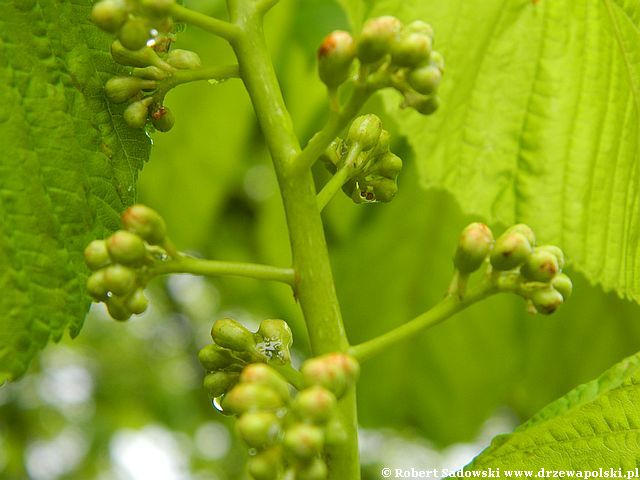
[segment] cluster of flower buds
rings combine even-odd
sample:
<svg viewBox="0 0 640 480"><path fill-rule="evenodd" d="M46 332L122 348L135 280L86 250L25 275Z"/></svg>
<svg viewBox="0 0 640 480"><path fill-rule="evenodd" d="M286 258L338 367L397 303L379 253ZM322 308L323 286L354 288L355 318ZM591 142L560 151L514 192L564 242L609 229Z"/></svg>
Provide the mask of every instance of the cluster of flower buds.
<svg viewBox="0 0 640 480"><path fill-rule="evenodd" d="M285 321L276 319L269 319L262 321L257 332L253 333L236 320L225 318L216 321L212 326L211 335L214 343L206 346L199 351L199 359L207 373L204 380L204 385L211 398L218 402L239 381L239 374L250 362L270 362L283 365L290 362L290 348L293 340L291 330Z"/></svg>
<svg viewBox="0 0 640 480"><path fill-rule="evenodd" d="M515 292L527 300L532 311L550 315L566 300L570 297L572 290L572 283L569 277L562 272L565 262L564 254L559 247L548 245L536 246L536 239L533 230L525 224L518 224L509 228L495 240L490 229L482 223L472 223L462 231L454 258L454 264L460 277L464 278L478 269L484 264L488 264L492 281L499 290Z"/></svg>
<svg viewBox="0 0 640 480"><path fill-rule="evenodd" d="M421 21L414 21L406 25L393 16L383 16L367 20L359 36L356 40L347 32L339 30L330 33L323 41L318 51L318 71L320 79L326 84L330 91L334 91L350 78L356 58L360 64L360 82L366 81L373 88L393 87L404 96L403 106L412 108L425 115L435 112L439 105L437 91L444 72L444 61L441 54L433 50L434 33L430 25Z"/></svg>
<svg viewBox="0 0 640 480"><path fill-rule="evenodd" d="M130 102L124 112L124 121L133 128L144 128L149 120L156 130L166 132L172 128L175 120L171 111L163 103L165 91L160 95L154 95L162 82L178 70L196 69L201 66L200 58L195 52L178 49L170 49L173 38L171 31L174 26L169 13L175 0L102 0L94 5L91 16L94 23L105 31L116 35L117 39L111 44L111 55L116 62L125 66L132 67L131 75L114 77L108 80L105 86L105 92L110 101L117 103Z"/></svg>
<svg viewBox="0 0 640 480"><path fill-rule="evenodd" d="M326 446L342 444L345 440L346 434L337 414L337 402L356 382L359 372L359 365L353 358L339 353L326 355L308 360L301 368L306 387L294 395L286 380L270 365L263 363L248 363L241 358L250 346L247 334L242 334L245 338L238 343L234 342L234 348L241 347L242 351L211 345L200 351L200 360L207 370L217 370L206 375L205 384L211 395L223 395L219 401L219 409L225 413L238 416L236 427L239 435L252 451L248 464L248 471L255 480L274 480L282 478L293 478L307 480L324 480L327 476L327 467L322 455Z"/></svg>
<svg viewBox="0 0 640 480"><path fill-rule="evenodd" d="M343 187L343 191L356 203L390 202L397 192L397 177L402 168L402 160L390 151L390 141L388 132L382 128L382 123L376 115L368 114L357 117L351 125L345 139L336 139L321 158L329 170L334 173L343 168L349 168L351 172L348 180Z"/></svg>
<svg viewBox="0 0 640 480"><path fill-rule="evenodd" d="M143 205L138 204L127 209L121 216L123 229L115 232L105 240L94 240L84 250L85 263L93 272L87 280L87 290L94 300L105 303L109 313L114 319L122 321L129 319L132 314L141 314L146 310L148 303L143 291L148 281L147 268L157 262L166 261L169 256L166 250L168 243L165 222L157 212Z"/></svg>

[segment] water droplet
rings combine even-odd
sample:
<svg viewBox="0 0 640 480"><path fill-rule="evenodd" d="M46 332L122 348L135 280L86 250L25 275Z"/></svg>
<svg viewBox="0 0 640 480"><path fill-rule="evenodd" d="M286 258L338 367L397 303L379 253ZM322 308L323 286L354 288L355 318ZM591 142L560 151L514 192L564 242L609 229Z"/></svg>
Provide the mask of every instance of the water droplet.
<svg viewBox="0 0 640 480"><path fill-rule="evenodd" d="M213 78L208 80L208 83L212 85L218 85L223 83L227 81L227 79L225 78L221 79L217 79Z"/></svg>
<svg viewBox="0 0 640 480"><path fill-rule="evenodd" d="M216 397L211 400L211 402L213 407L218 411L222 413L224 412L220 402L222 397Z"/></svg>

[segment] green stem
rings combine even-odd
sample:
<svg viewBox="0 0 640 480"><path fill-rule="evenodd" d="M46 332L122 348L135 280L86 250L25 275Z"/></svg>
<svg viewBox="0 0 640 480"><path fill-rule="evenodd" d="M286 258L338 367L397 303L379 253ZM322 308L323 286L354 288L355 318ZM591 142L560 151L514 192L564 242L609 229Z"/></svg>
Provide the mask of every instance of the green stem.
<svg viewBox="0 0 640 480"><path fill-rule="evenodd" d="M219 66L195 69L196 70L177 70L165 79L158 82L158 87L153 96L155 101L161 103L168 92L175 87L183 84L197 81L212 80L223 81L232 78L239 78L239 69L238 65L226 65L224 66Z"/></svg>
<svg viewBox="0 0 640 480"><path fill-rule="evenodd" d="M293 162L300 152L299 142L294 132L290 116L286 108L265 40L262 25L262 14L252 0L227 0L231 18L244 33L231 42L239 62L241 75L252 102L267 145L271 154L279 184L287 221L292 252L293 267L296 272L296 291L307 325L313 354L347 350L348 343L335 290L321 218L317 207L315 186L310 170L297 174L292 169ZM357 441L355 392L341 400L339 407L340 418L347 431L348 436L344 445L327 448L327 459L331 480L358 480L360 476Z"/></svg>
<svg viewBox="0 0 640 480"><path fill-rule="evenodd" d="M170 13L173 18L178 21L187 23L198 27L210 33L230 41L238 36L240 32L238 27L228 22L211 17L202 13L191 10L181 5L174 3L171 8Z"/></svg>
<svg viewBox="0 0 640 480"><path fill-rule="evenodd" d="M291 364L279 365L270 363L269 365L274 369L280 373L286 380L298 390L301 390L305 388L306 384L301 372L292 367Z"/></svg>
<svg viewBox="0 0 640 480"><path fill-rule="evenodd" d="M349 179L354 169L345 166L340 169L336 173L324 186L317 196L317 201L319 210L322 211L329 202Z"/></svg>
<svg viewBox="0 0 640 480"><path fill-rule="evenodd" d="M290 268L284 268L250 263L230 262L206 260L190 257L182 256L175 260L160 264L151 268L149 272L153 275L176 273L188 273L197 275L212 276L237 276L257 279L262 280L270 280L284 283L293 286L295 282L295 277L294 270Z"/></svg>
<svg viewBox="0 0 640 480"><path fill-rule="evenodd" d="M361 362L386 351L402 341L412 338L421 331L436 325L458 312L496 292L495 287L486 284L469 293L461 300L457 294L450 294L429 310L406 323L380 336L350 348L349 353Z"/></svg>
<svg viewBox="0 0 640 480"><path fill-rule="evenodd" d="M295 160L295 168L298 173L309 170L330 144L357 114L371 94L370 88L365 84L357 84L350 98L340 112L336 112L332 111L328 120L324 127L311 138L308 143Z"/></svg>

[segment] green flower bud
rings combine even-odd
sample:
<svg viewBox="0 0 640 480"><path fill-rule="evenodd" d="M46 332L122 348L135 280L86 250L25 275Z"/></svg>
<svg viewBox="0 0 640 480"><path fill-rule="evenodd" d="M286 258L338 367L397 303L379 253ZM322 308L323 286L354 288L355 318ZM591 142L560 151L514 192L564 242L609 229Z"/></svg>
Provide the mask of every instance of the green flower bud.
<svg viewBox="0 0 640 480"><path fill-rule="evenodd" d="M110 264L110 259L107 248L106 242L103 240L94 240L84 249L84 257L86 265L92 270L97 270Z"/></svg>
<svg viewBox="0 0 640 480"><path fill-rule="evenodd" d="M340 353L331 353L310 359L304 362L302 366L301 371L305 379L309 386L315 385L319 385L333 392L338 399L343 396L347 389L355 384L359 375L359 364L354 358L348 355Z"/></svg>
<svg viewBox="0 0 640 480"><path fill-rule="evenodd" d="M347 80L356 52L355 44L351 35L347 31L336 30L327 35L322 42L317 52L318 64L318 74L322 82L326 84L329 88L336 88Z"/></svg>
<svg viewBox="0 0 640 480"><path fill-rule="evenodd" d="M147 310L148 306L148 300L145 295L143 289L138 289L126 300L125 304L128 310L132 313L138 315L143 313Z"/></svg>
<svg viewBox="0 0 640 480"><path fill-rule="evenodd" d="M344 445L348 441L349 437L347 432L343 425L338 417L334 416L329 421L326 425L324 430L325 432L325 445L335 446Z"/></svg>
<svg viewBox="0 0 640 480"><path fill-rule="evenodd" d="M234 351L242 352L255 350L255 340L253 334L240 323L234 319L224 318L216 321L213 325L211 331L212 338L216 344Z"/></svg>
<svg viewBox="0 0 640 480"><path fill-rule="evenodd" d="M104 281L107 288L111 293L117 296L124 296L133 292L136 286L136 274L134 270L128 267L117 264L115 265L110 265L104 269Z"/></svg>
<svg viewBox="0 0 640 480"><path fill-rule="evenodd" d="M298 480L325 480L328 475L328 469L325 462L321 458L317 457L319 458L314 458L308 463L302 465L297 468L295 479Z"/></svg>
<svg viewBox="0 0 640 480"><path fill-rule="evenodd" d="M237 359L230 351L216 344L209 344L201 349L198 354L198 359L206 371L215 371L225 369L238 364L242 360Z"/></svg>
<svg viewBox="0 0 640 480"><path fill-rule="evenodd" d="M93 23L103 30L109 33L113 33L117 32L125 21L128 15L127 6L125 2L121 0L101 0L93 6L91 13L91 19Z"/></svg>
<svg viewBox="0 0 640 480"><path fill-rule="evenodd" d="M211 398L216 398L228 392L238 382L239 374L235 372L216 371L208 374L204 377L203 386Z"/></svg>
<svg viewBox="0 0 640 480"><path fill-rule="evenodd" d="M247 469L251 476L256 480L269 480L280 479L281 477L283 462L281 447L279 446L275 446L267 449L250 458L247 463Z"/></svg>
<svg viewBox="0 0 640 480"><path fill-rule="evenodd" d="M375 196L375 201L380 202L390 202L395 196L398 190L397 184L395 179L383 178L378 178L370 182L373 188L373 192Z"/></svg>
<svg viewBox="0 0 640 480"><path fill-rule="evenodd" d="M115 263L119 263L125 265L139 265L146 259L146 248L143 240L137 235L125 230L119 230L110 236L106 241L109 254Z"/></svg>
<svg viewBox="0 0 640 480"><path fill-rule="evenodd" d="M106 301L108 298L108 293L109 291L105 283L105 274L104 270L98 270L90 275L87 280L86 288L88 292L95 301Z"/></svg>
<svg viewBox="0 0 640 480"><path fill-rule="evenodd" d="M135 128L141 129L146 125L148 112L148 103L142 100L131 103L125 110L123 116L125 121L130 127Z"/></svg>
<svg viewBox="0 0 640 480"><path fill-rule="evenodd" d="M444 58L441 53L432 50L430 58L432 64L436 65L439 70L443 75L445 72L445 63Z"/></svg>
<svg viewBox="0 0 640 480"><path fill-rule="evenodd" d="M248 412L240 416L236 424L237 429L240 436L249 447L261 450L272 445L276 442L281 431L279 418L273 412L259 411Z"/></svg>
<svg viewBox="0 0 640 480"><path fill-rule="evenodd" d="M564 267L565 263L565 259L563 251L559 247L551 245L545 245L538 248L545 251L546 251L554 255L557 259L558 265L560 272Z"/></svg>
<svg viewBox="0 0 640 480"><path fill-rule="evenodd" d="M289 349L293 342L293 335L288 325L285 321L277 319L267 319L262 321L258 330L257 335L262 338L262 341L258 342L256 346L259 351L268 358L284 364L290 362L290 354Z"/></svg>
<svg viewBox="0 0 640 480"><path fill-rule="evenodd" d="M371 158L379 157L391 152L390 151L390 133L386 130L382 129L380 136L376 145L370 154Z"/></svg>
<svg viewBox="0 0 640 480"><path fill-rule="evenodd" d="M562 273L557 275L553 278L551 282L551 286L561 294L564 300L566 300L572 295L573 285L571 279L565 274Z"/></svg>
<svg viewBox="0 0 640 480"><path fill-rule="evenodd" d="M383 16L368 20L364 25L360 36L357 43L357 55L361 62L365 64L375 62L381 59L390 51L392 43L399 34L402 28L402 24L397 18L390 16Z"/></svg>
<svg viewBox="0 0 640 480"><path fill-rule="evenodd" d="M114 320L121 321L125 321L129 319L132 314L123 303L121 300L122 299L111 297L106 302L107 309L109 314Z"/></svg>
<svg viewBox="0 0 640 480"><path fill-rule="evenodd" d="M514 233L519 233L525 236L531 246L535 247L536 242L536 238L532 228L525 224L517 224L508 228L505 232L505 234Z"/></svg>
<svg viewBox="0 0 640 480"><path fill-rule="evenodd" d="M461 273L466 274L473 272L479 268L491 250L493 243L493 236L489 227L481 223L473 223L464 228L460 236L457 249L454 258L454 265Z"/></svg>
<svg viewBox="0 0 640 480"><path fill-rule="evenodd" d="M429 96L420 97L407 104L413 108L419 113L423 115L431 115L439 108L440 104L440 99L438 95L433 94Z"/></svg>
<svg viewBox="0 0 640 480"><path fill-rule="evenodd" d="M524 263L532 251L532 246L524 235L516 232L506 232L496 240L490 259L492 266L497 270L505 271L513 269Z"/></svg>
<svg viewBox="0 0 640 480"><path fill-rule="evenodd" d="M122 103L141 93L143 89L152 89L157 87L156 81L145 80L135 77L113 77L106 82L105 87L105 92L110 101L114 103Z"/></svg>
<svg viewBox="0 0 640 480"><path fill-rule="evenodd" d="M440 84L442 77L440 70L434 65L427 65L416 68L409 72L407 79L411 87L421 94L430 95L436 91Z"/></svg>
<svg viewBox="0 0 640 480"><path fill-rule="evenodd" d="M544 314L550 314L556 311L559 306L563 303L563 297L561 293L552 288L546 288L535 291L531 296L531 301L538 312Z"/></svg>
<svg viewBox="0 0 640 480"><path fill-rule="evenodd" d="M277 371L265 364L261 363L253 363L244 368L240 376L240 381L243 383L247 383L265 386L278 394L283 401L288 401L290 397L290 392L288 383Z"/></svg>
<svg viewBox="0 0 640 480"><path fill-rule="evenodd" d="M295 457L302 460L307 460L319 454L322 450L324 443L324 435L322 429L317 426L303 423L299 423L293 425L287 429L284 436L283 445L286 450Z"/></svg>
<svg viewBox="0 0 640 480"><path fill-rule="evenodd" d="M142 78L148 80L154 80L159 81L163 80L167 78L169 74L164 70L156 66L146 66L148 67L136 68L133 69L132 74L135 77Z"/></svg>
<svg viewBox="0 0 640 480"><path fill-rule="evenodd" d="M172 66L178 69L197 69L201 67L201 60L198 54L192 51L180 49L174 49L169 52L165 58L165 61Z"/></svg>
<svg viewBox="0 0 640 480"><path fill-rule="evenodd" d="M152 111L150 116L152 123L157 130L163 132L168 132L173 126L175 122L175 118L173 114L169 108L164 106L160 106L159 108Z"/></svg>
<svg viewBox="0 0 640 480"><path fill-rule="evenodd" d="M376 161L372 171L380 175L389 179L395 179L402 168L403 164L402 159L396 155L389 151Z"/></svg>
<svg viewBox="0 0 640 480"><path fill-rule="evenodd" d="M558 262L558 259L554 253L541 247L536 247L530 255L522 267L521 272L524 277L531 280L543 282L550 281L560 270Z"/></svg>
<svg viewBox="0 0 640 480"><path fill-rule="evenodd" d="M262 385L247 383L239 383L224 396L221 402L223 410L230 413L240 415L249 411L266 410L276 410L284 406L284 403L280 396L273 390Z"/></svg>
<svg viewBox="0 0 640 480"><path fill-rule="evenodd" d="M142 18L130 18L123 25L118 33L118 39L124 48L129 50L136 51L146 47L147 42L150 38L150 28L146 20Z"/></svg>
<svg viewBox="0 0 640 480"><path fill-rule="evenodd" d="M391 50L392 62L396 65L403 67L416 67L428 61L431 53L431 39L427 35L419 33L405 33L397 38L392 44Z"/></svg>
<svg viewBox="0 0 640 480"><path fill-rule="evenodd" d="M154 210L142 204L136 204L124 211L121 217L123 226L126 230L138 235L152 245L160 245L164 243L166 238L166 226L164 221L160 215Z"/></svg>
<svg viewBox="0 0 640 480"><path fill-rule="evenodd" d="M135 51L130 50L124 47L120 41L116 40L111 45L111 53L112 57L116 63L127 66L142 68L153 66L165 70L172 68L162 60L160 58L153 48L145 47Z"/></svg>
<svg viewBox="0 0 640 480"><path fill-rule="evenodd" d="M330 419L335 411L337 402L335 395L324 387L316 385L300 391L294 400L292 407L293 411L298 415L301 420L309 420L315 423L325 424Z"/></svg>
<svg viewBox="0 0 640 480"><path fill-rule="evenodd" d="M418 33L426 35L433 41L434 37L434 31L431 25L421 20L417 20L410 23L405 27L404 31L408 33Z"/></svg>
<svg viewBox="0 0 640 480"><path fill-rule="evenodd" d="M348 132L347 139L350 143L354 143L359 145L361 149L365 151L370 150L376 146L380 138L382 131L382 122L375 114L367 114L357 117L352 123Z"/></svg>
<svg viewBox="0 0 640 480"><path fill-rule="evenodd" d="M141 0L140 4L144 12L149 15L155 17L164 17L170 15L171 7L175 4L174 0Z"/></svg>

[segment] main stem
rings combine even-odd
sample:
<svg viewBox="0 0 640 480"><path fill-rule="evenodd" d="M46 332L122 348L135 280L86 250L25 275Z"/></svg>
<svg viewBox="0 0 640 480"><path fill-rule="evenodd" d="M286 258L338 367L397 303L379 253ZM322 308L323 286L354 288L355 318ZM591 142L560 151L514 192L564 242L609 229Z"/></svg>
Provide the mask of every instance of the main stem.
<svg viewBox="0 0 640 480"><path fill-rule="evenodd" d="M296 293L305 317L313 353L318 354L336 351L346 351L349 347L336 294L313 180L310 170L296 173L292 167L294 158L300 153L300 145L294 132L292 122L285 105L264 38L261 13L257 11L255 3L249 0L228 0L231 19L243 32L231 42L239 62L241 76L251 99L274 163L286 215L291 246L293 267L296 273ZM328 448L327 459L331 480L356 480L360 479L357 439L357 428L355 391L340 401L340 415L348 434L347 442L338 448Z"/></svg>

